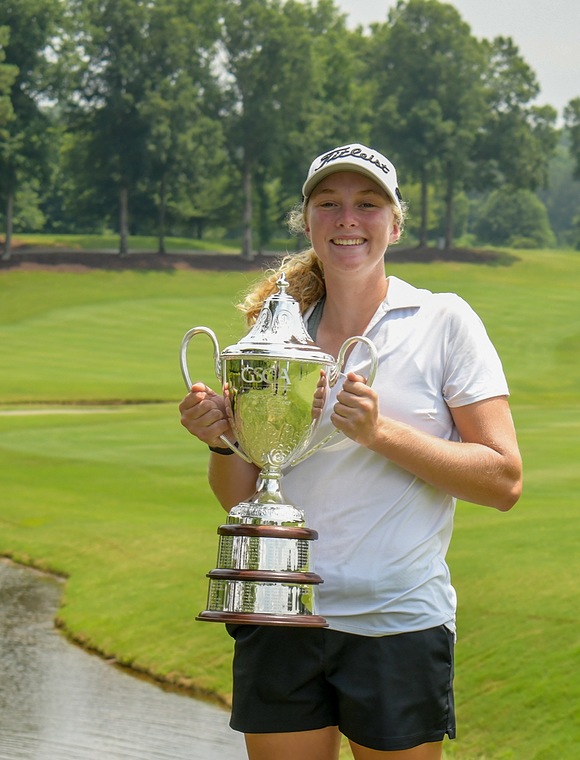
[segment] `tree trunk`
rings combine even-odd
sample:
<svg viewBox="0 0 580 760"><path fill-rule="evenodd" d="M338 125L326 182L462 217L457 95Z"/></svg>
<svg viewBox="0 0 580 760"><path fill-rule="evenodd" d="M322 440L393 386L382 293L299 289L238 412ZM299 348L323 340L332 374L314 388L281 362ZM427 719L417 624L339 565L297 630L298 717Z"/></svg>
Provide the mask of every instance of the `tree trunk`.
<svg viewBox="0 0 580 760"><path fill-rule="evenodd" d="M243 175L243 194L244 198L243 225L242 258L249 261L254 260L254 255L252 243L252 218L253 214L252 201L252 174L251 163L247 158L244 162Z"/></svg>
<svg viewBox="0 0 580 760"><path fill-rule="evenodd" d="M4 249L2 256L2 260L10 260L11 255L13 220L14 204L14 195L13 191L9 191L8 194L6 209L6 229Z"/></svg>
<svg viewBox="0 0 580 760"><path fill-rule="evenodd" d="M447 182L447 187L445 201L446 208L445 215L445 235L444 250L451 250L453 244L454 228L454 180L450 177Z"/></svg>
<svg viewBox="0 0 580 760"><path fill-rule="evenodd" d="M120 231L119 254L123 256L128 254L128 191L127 187L121 187L120 192Z"/></svg>
<svg viewBox="0 0 580 760"><path fill-rule="evenodd" d="M423 248L428 246L428 188L427 179L424 173L422 173L421 180L421 213L420 234L419 247Z"/></svg>
<svg viewBox="0 0 580 760"><path fill-rule="evenodd" d="M166 188L167 184L166 177L164 173L161 179L159 192L160 196L159 213L159 217L158 222L159 226L158 235L158 254L166 254L165 245L165 235L166 213L166 196L167 192Z"/></svg>

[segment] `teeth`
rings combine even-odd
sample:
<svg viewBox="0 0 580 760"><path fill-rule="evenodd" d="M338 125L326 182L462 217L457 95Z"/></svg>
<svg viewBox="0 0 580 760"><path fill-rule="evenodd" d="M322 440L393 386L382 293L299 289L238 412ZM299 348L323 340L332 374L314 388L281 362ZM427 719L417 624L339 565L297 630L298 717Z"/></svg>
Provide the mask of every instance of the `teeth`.
<svg viewBox="0 0 580 760"><path fill-rule="evenodd" d="M334 239L333 241L336 245L347 246L353 246L362 245L365 241L361 238L357 239Z"/></svg>

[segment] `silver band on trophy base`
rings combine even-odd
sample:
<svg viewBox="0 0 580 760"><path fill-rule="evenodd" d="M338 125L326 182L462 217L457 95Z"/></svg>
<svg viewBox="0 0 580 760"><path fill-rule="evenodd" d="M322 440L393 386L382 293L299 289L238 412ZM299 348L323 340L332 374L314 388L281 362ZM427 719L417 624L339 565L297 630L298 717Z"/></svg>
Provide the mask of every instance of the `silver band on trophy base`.
<svg viewBox="0 0 580 760"><path fill-rule="evenodd" d="M238 455L261 469L257 491L249 501L238 504L229 513L226 524L218 528L219 541L217 567L208 573L209 585L207 609L198 615L198 620L232 623L325 627L328 623L317 612L317 585L324 581L310 569L310 542L318 538L317 532L306 527L303 511L285 500L280 487L283 468L295 465L322 447L338 433L337 429L314 446L309 448L321 416L328 388L336 383L348 348L356 342L363 342L369 350L371 362L368 383L372 383L377 369L377 353L374 344L367 337L355 336L345 341L336 360L316 346L306 330L297 301L286 293L288 283L283 275L277 281L278 291L265 301L255 324L245 338L221 352L215 332L206 327L194 327L182 339L180 358L182 374L188 391L192 385L187 365L187 349L192 336L203 333L212 339L216 375L222 386L229 419L237 444L222 436L223 442Z"/></svg>

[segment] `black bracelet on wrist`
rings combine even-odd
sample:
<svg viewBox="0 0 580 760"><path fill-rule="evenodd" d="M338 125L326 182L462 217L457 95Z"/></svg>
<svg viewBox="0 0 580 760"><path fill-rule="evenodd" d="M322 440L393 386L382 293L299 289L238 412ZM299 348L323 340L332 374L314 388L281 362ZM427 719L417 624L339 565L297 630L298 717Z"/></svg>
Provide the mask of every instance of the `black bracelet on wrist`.
<svg viewBox="0 0 580 760"><path fill-rule="evenodd" d="M216 447L208 446L209 450L214 453L221 455L231 455L235 453L232 449L225 447Z"/></svg>

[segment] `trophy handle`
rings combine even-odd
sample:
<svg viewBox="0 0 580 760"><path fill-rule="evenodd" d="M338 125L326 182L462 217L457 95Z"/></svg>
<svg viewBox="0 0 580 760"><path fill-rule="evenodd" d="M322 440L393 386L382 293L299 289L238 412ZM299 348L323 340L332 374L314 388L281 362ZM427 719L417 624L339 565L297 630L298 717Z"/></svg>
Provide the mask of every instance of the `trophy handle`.
<svg viewBox="0 0 580 760"><path fill-rule="evenodd" d="M183 378L188 391L190 391L193 384L189 372L187 362L187 352L190 341L196 334L205 334L210 338L213 344L213 355L216 378L223 384L221 354L218 340L216 335L210 328L202 326L196 326L187 331L182 340L180 351L180 365ZM225 435L221 435L220 438L226 445L231 450L250 464L252 460L234 444L229 441Z"/></svg>
<svg viewBox="0 0 580 760"><path fill-rule="evenodd" d="M217 379L222 383L222 373L219 343L216 334L209 328L202 326L196 326L187 331L182 340L180 352L180 363L182 375L188 391L191 390L192 382L189 372L187 362L187 352L190 341L197 334L206 334L211 340L213 344L214 354L214 366Z"/></svg>
<svg viewBox="0 0 580 760"><path fill-rule="evenodd" d="M375 378L378 365L378 354L375 345L369 338L362 336L354 336L345 340L340 349L336 364L329 379L330 386L333 386L337 380L341 369L344 363L344 359L346 352L350 346L357 342L363 343L367 346L370 355L371 363L367 385L371 387Z"/></svg>
<svg viewBox="0 0 580 760"><path fill-rule="evenodd" d="M350 346L357 342L365 343L369 351L371 361L369 375L367 379L367 385L370 387L374 381L378 366L378 355L377 350L373 342L365 336L354 336L345 340L340 349L336 364L329 375L329 384L331 387L336 383L343 365L346 352ZM290 463L291 466L298 464L323 447L339 434L346 438L338 429L335 429L318 443L306 452Z"/></svg>

